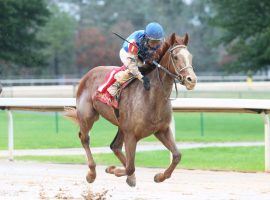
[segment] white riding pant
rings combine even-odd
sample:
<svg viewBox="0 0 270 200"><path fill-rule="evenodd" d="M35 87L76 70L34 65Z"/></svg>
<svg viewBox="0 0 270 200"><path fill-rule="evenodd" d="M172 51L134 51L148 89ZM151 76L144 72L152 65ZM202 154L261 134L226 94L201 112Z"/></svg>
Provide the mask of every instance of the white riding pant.
<svg viewBox="0 0 270 200"><path fill-rule="evenodd" d="M127 52L122 48L119 53L120 58L122 62L127 68L128 69L122 72L130 73L137 78L141 80L142 78L143 77L138 68L140 66L143 64L138 58L138 57L132 54ZM119 74L118 72L116 75Z"/></svg>
<svg viewBox="0 0 270 200"><path fill-rule="evenodd" d="M116 82L110 86L107 90L112 96L115 96L116 95L121 84L125 83L127 81L132 77L135 77L142 81L143 76L142 75L139 70L138 67L142 65L142 62L134 55L127 52L123 49L121 49L119 53L120 58L122 62L127 68L126 70L117 72L114 76L114 77L116 80Z"/></svg>

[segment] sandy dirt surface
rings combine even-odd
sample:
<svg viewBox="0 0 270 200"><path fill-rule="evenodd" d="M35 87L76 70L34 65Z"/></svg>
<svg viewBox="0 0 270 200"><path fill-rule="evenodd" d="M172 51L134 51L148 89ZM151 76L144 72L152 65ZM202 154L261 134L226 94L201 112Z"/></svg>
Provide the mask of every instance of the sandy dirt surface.
<svg viewBox="0 0 270 200"><path fill-rule="evenodd" d="M228 199L232 200L241 199L255 199L266 200L270 199L270 174L266 173L245 173L223 172L192 170L176 170L171 178L162 183L157 184L152 180L155 174L162 171L162 169L136 168L137 186L131 189L125 182L125 177L120 178L105 173L105 166L97 166L97 176L96 181L92 184L88 184L85 180L87 169L87 165L55 164L49 164L17 161L11 162L4 160L0 160L0 199L96 199L103 200L108 199L123 200L132 199L136 200L183 199L196 199L200 200L207 199Z"/></svg>

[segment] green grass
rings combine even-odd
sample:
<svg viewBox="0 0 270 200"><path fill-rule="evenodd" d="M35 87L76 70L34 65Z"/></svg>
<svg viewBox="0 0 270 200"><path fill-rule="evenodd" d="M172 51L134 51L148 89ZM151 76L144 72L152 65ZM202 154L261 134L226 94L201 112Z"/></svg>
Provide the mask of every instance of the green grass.
<svg viewBox="0 0 270 200"><path fill-rule="evenodd" d="M201 135L201 113L175 113L176 131L176 141L214 142L217 141L221 142L230 141L263 141L263 121L261 115L247 114L203 113L204 127L204 136ZM15 148L20 149L47 148L58 148L81 147L80 141L77 136L79 128L75 124L59 115L59 130L57 134L56 132L55 113L13 112L14 120L14 126ZM95 123L91 133L91 146L109 146L115 135L117 128L105 120L101 118ZM0 149L7 149L7 118L6 113L2 111L0 114ZM152 136L145 139L144 141L157 141L155 137Z"/></svg>
<svg viewBox="0 0 270 200"><path fill-rule="evenodd" d="M201 113L179 113L175 115L176 129L177 133L176 138L177 141L203 141L207 142L218 141L224 142L225 141L263 141L263 120L261 115L247 114L243 114L207 113L203 113L204 127L204 136L201 136Z"/></svg>
<svg viewBox="0 0 270 200"><path fill-rule="evenodd" d="M174 113L175 120L176 134L176 141L209 142L217 142L240 141L263 141L264 137L263 130L264 132L263 120L261 115L250 114L228 113ZM156 139L152 136L144 140L146 141L156 141ZM203 119L203 135L202 137L201 124L201 116Z"/></svg>
<svg viewBox="0 0 270 200"><path fill-rule="evenodd" d="M212 147L210 148L202 148L194 149L182 150L182 160L180 165L178 165L178 168L193 169L216 170L223 170L238 171L251 172L264 171L264 147ZM169 161L169 155L168 151L153 151L151 152L138 152L136 155L136 166L145 167L161 167L163 168L168 167ZM17 160L32 160L41 162L60 163L74 163L79 164L86 163L85 156L25 156L21 157L16 157ZM94 158L97 164L102 165L120 165L120 164L116 157L112 154L94 154Z"/></svg>
<svg viewBox="0 0 270 200"><path fill-rule="evenodd" d="M58 134L56 131L55 114L53 113L20 112L13 112L14 130L14 144L16 149L23 149L46 148L62 148L77 147L81 147L80 141L78 137L78 131L79 129L77 125L63 117L59 113L59 129ZM111 124L107 122L103 119L98 121L94 126L91 136L92 137L91 146L108 146L113 139L116 132L116 127ZM7 149L7 118L5 112L0 112L0 149Z"/></svg>

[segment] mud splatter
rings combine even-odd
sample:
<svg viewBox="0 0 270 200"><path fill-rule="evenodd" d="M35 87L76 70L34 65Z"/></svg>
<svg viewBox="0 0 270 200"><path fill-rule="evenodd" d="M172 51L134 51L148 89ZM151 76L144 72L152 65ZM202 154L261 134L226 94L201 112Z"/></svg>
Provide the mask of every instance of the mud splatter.
<svg viewBox="0 0 270 200"><path fill-rule="evenodd" d="M107 198L107 196L108 190L104 190L100 192L95 193L93 192L89 189L85 192L87 194L82 194L82 197L86 200L106 200Z"/></svg>

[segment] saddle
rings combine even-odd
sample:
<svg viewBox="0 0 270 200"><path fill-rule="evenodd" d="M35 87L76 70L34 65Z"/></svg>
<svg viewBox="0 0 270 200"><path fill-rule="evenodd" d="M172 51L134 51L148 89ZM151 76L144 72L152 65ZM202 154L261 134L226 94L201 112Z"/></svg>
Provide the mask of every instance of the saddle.
<svg viewBox="0 0 270 200"><path fill-rule="evenodd" d="M105 76L105 80L103 84L100 85L93 98L97 100L101 101L101 102L113 107L116 110L118 110L119 103L121 98L121 93L123 90L125 88L130 84L137 78L133 77L126 81L125 83L121 85L119 90L118 91L116 96L115 97L111 96L111 95L107 90L116 80L115 81L114 75L120 71L124 71L126 68L124 65L120 67L116 67ZM140 67L139 68L139 69L143 76L149 73L154 69L155 69L155 66L151 65L144 65Z"/></svg>
<svg viewBox="0 0 270 200"><path fill-rule="evenodd" d="M118 107L120 100L122 90L128 86L135 78L134 76L121 85L115 97L111 96L111 95L107 90L116 80L114 77L114 75L120 71L123 71L127 68L123 65L122 67L116 67L106 75L104 83L100 85L94 96L94 99L101 101L101 102L113 107L114 109L118 109Z"/></svg>

